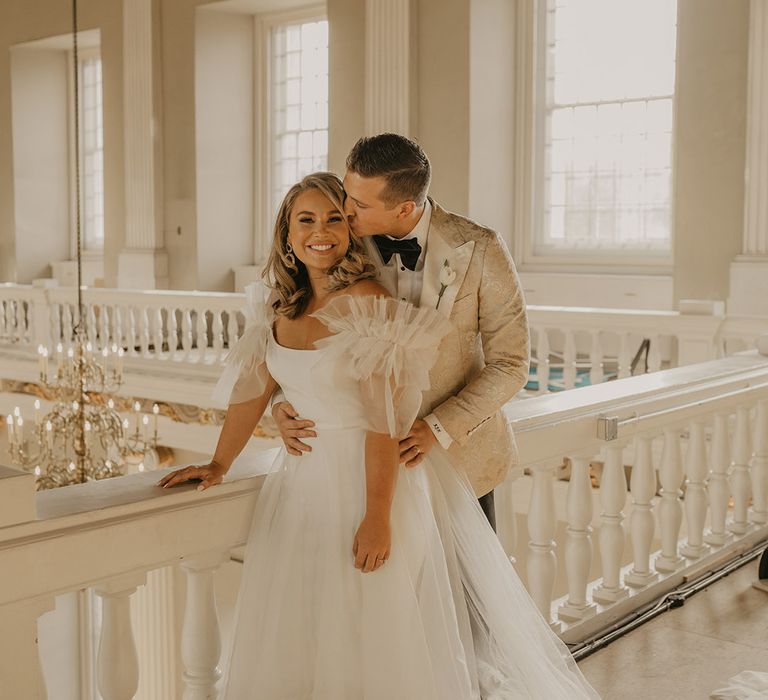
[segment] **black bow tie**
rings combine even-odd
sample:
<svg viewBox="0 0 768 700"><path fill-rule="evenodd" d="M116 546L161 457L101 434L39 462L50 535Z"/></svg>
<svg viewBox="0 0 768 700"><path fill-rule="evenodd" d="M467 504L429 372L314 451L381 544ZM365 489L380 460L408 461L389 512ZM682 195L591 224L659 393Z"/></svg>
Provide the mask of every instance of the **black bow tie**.
<svg viewBox="0 0 768 700"><path fill-rule="evenodd" d="M381 255L384 265L388 264L394 254L399 254L403 265L410 270L414 271L421 253L422 248L416 238L402 239L394 239L384 235L374 235L374 241Z"/></svg>

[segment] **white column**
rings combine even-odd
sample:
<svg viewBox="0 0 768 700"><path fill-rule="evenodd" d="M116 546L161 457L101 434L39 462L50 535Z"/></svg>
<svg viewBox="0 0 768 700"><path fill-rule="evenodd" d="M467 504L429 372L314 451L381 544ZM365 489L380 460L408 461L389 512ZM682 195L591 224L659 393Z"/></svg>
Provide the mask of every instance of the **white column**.
<svg viewBox="0 0 768 700"><path fill-rule="evenodd" d="M558 608L558 618L565 620L580 620L594 615L597 607L587 601L587 587L592 558L591 522L593 510L592 505L592 488L589 473L590 458L583 456L573 456L571 460L571 474L567 496L567 516L568 524L565 548L565 564L568 583L568 600Z"/></svg>
<svg viewBox="0 0 768 700"><path fill-rule="evenodd" d="M37 623L38 618L44 613L55 608L55 598L48 598L0 606L0 698L23 698L27 700L46 700L47 695L39 657Z"/></svg>
<svg viewBox="0 0 768 700"><path fill-rule="evenodd" d="M601 564L603 573L603 580L593 593L593 598L601 603L610 604L628 596L630 590L620 582L620 572L625 539L625 533L623 523L624 516L622 512L626 501L627 487L623 463L623 444L619 442L612 442L605 448L606 454L600 487L600 498L602 510L599 537Z"/></svg>
<svg viewBox="0 0 768 700"><path fill-rule="evenodd" d="M130 596L145 579L144 572L139 572L114 579L96 587L95 592L102 598L102 621L97 658L97 681L98 689L104 700L132 700L137 692L139 679L138 658L130 613Z"/></svg>
<svg viewBox="0 0 768 700"><path fill-rule="evenodd" d="M131 599L131 609L134 629L136 634L140 669L138 698L174 698L178 696L177 685L180 674L177 664L178 641L176 631L174 611L174 568L164 567L147 573L146 585L140 587Z"/></svg>
<svg viewBox="0 0 768 700"><path fill-rule="evenodd" d="M768 316L768 3L764 0L751 0L750 9L748 84L744 221L742 252L731 265L730 296L728 302L728 315L753 315Z"/></svg>
<svg viewBox="0 0 768 700"><path fill-rule="evenodd" d="M125 246L119 257L118 274L118 286L122 288L168 288L168 261L164 246L162 206L162 144L160 136L161 113L159 107L159 61L155 60L155 50L152 0L123 0L124 151L125 163Z"/></svg>
<svg viewBox="0 0 768 700"><path fill-rule="evenodd" d="M187 591L181 647L182 657L185 669L183 675L185 686L183 696L184 700L209 700L216 696L216 684L222 674L218 666L221 653L221 644L219 620L216 605L213 579L215 570L229 558L229 552L216 552L209 554L192 557L183 560L181 565L187 576Z"/></svg>
<svg viewBox="0 0 768 700"><path fill-rule="evenodd" d="M369 135L385 132L393 132L407 135L411 134L410 106L413 82L412 65L415 61L411 36L412 28L410 0L366 0L365 108L365 132Z"/></svg>

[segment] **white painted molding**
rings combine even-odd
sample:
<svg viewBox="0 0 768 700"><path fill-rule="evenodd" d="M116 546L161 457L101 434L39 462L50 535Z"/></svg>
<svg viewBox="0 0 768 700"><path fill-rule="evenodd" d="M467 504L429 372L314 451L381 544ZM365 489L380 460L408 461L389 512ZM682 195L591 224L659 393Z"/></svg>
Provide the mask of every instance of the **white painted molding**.
<svg viewBox="0 0 768 700"><path fill-rule="evenodd" d="M365 99L365 132L369 135L385 132L392 132L409 135L410 129L410 95L412 87L411 62L411 14L410 0L366 0L366 10Z"/></svg>

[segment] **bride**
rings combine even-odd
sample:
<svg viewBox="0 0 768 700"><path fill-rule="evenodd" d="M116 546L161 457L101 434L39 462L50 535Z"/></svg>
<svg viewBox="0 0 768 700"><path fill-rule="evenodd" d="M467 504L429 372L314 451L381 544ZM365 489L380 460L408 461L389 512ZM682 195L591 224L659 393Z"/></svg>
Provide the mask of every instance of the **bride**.
<svg viewBox="0 0 768 700"><path fill-rule="evenodd" d="M221 696L233 700L502 700L520 699L571 700L600 697L583 677L563 643L551 631L526 592L487 521L464 474L459 472L439 445L431 450L420 468L407 470L399 463L399 441L415 420L442 337L450 331L450 323L436 311L393 299L374 279L376 272L343 215L343 185L333 173L315 173L290 188L277 215L273 248L264 276L275 281L269 298L263 285L247 288L250 319L246 332L232 352L217 391L230 401L227 415L212 462L174 471L158 482L163 488L198 479L202 489L221 482L233 461L246 444L278 386L300 414L317 417L313 450L299 458L281 451L259 494L246 551L230 661Z"/></svg>

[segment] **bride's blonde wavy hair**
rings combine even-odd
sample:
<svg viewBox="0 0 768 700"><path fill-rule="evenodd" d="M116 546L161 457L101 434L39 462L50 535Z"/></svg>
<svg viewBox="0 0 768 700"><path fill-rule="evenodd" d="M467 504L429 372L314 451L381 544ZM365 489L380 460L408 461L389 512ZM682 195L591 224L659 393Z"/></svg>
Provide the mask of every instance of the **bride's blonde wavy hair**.
<svg viewBox="0 0 768 700"><path fill-rule="evenodd" d="M343 184L339 177L329 172L317 172L308 175L289 189L280 206L275 222L272 249L262 275L275 292L272 305L275 312L290 319L298 318L305 310L312 296L312 291L306 267L294 254L289 256L287 249L290 217L297 197L307 190L316 189L326 196L347 223L343 207L344 195ZM348 287L359 280L376 277L375 267L368 257L360 240L347 225L350 241L347 253L328 270L329 291L337 291Z"/></svg>

